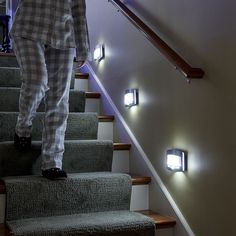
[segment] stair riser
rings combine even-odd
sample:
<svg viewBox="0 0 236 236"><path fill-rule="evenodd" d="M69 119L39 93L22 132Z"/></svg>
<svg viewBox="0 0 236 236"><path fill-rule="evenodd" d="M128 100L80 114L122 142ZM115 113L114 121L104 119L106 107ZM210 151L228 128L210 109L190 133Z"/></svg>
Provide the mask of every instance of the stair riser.
<svg viewBox="0 0 236 236"><path fill-rule="evenodd" d="M85 92L89 91L88 79L75 79L74 85L74 89L76 90L85 91Z"/></svg>
<svg viewBox="0 0 236 236"><path fill-rule="evenodd" d="M95 112L99 114L100 114L100 99L98 98L86 98L85 107L85 112Z"/></svg>
<svg viewBox="0 0 236 236"><path fill-rule="evenodd" d="M103 121L99 122L98 129L98 140L114 140L113 137L113 122L101 122Z"/></svg>
<svg viewBox="0 0 236 236"><path fill-rule="evenodd" d="M131 203L131 210L135 210L133 211L140 210L144 210L148 208L147 204L149 200L148 201L149 197L148 191L149 193L149 189L148 185L139 185L135 186L132 186ZM0 194L0 223L4 223L5 219L5 213L6 199L6 195L4 194Z"/></svg>
<svg viewBox="0 0 236 236"><path fill-rule="evenodd" d="M149 209L149 185L133 185L132 188L131 201L130 208L132 211L136 211L145 210Z"/></svg>
<svg viewBox="0 0 236 236"><path fill-rule="evenodd" d="M112 171L112 172L121 173L129 173L129 150L115 150L113 153Z"/></svg>

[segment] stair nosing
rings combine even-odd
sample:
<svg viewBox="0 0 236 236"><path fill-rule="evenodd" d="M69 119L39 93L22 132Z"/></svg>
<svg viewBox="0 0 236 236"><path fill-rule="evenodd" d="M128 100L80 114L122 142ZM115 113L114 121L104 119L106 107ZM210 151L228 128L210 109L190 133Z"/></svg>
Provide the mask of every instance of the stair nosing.
<svg viewBox="0 0 236 236"><path fill-rule="evenodd" d="M74 77L76 78L74 79L88 79L89 78L89 74L87 73L76 72Z"/></svg>
<svg viewBox="0 0 236 236"><path fill-rule="evenodd" d="M99 115L98 118L100 122L113 122L115 118L114 117L113 115Z"/></svg>
<svg viewBox="0 0 236 236"><path fill-rule="evenodd" d="M86 98L94 99L95 98L96 99L101 97L101 94L97 92L85 92Z"/></svg>
<svg viewBox="0 0 236 236"><path fill-rule="evenodd" d="M153 219L156 225L157 230L158 229L171 228L175 226L176 224L176 218L175 218L171 216L162 215L158 213L151 210L142 210L140 211L136 211L138 212L149 217Z"/></svg>
<svg viewBox="0 0 236 236"><path fill-rule="evenodd" d="M130 150L131 148L131 144L127 143L113 143L114 149L115 150Z"/></svg>

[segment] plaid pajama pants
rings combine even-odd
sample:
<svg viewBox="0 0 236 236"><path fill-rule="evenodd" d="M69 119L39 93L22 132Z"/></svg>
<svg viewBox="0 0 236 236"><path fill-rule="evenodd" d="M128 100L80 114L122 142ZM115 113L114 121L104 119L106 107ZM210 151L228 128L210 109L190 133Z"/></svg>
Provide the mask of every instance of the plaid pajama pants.
<svg viewBox="0 0 236 236"><path fill-rule="evenodd" d="M51 168L61 168L64 149L64 138L69 110L68 106L70 82L72 73L74 50L73 48L63 49L56 49L36 41L19 37L12 38L14 50L21 70L22 79L22 83L19 101L19 114L16 126L16 133L21 137L28 137L31 135L32 127L32 121L36 114L36 111L43 98L45 105L44 125L42 135L42 171Z"/></svg>

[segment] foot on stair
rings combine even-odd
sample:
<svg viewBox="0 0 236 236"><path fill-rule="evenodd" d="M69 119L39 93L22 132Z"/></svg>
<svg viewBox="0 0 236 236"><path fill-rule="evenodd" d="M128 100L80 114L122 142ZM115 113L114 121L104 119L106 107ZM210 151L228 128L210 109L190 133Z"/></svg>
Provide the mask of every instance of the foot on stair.
<svg viewBox="0 0 236 236"><path fill-rule="evenodd" d="M19 151L24 152L28 151L31 147L31 137L19 137L15 132L14 139L14 144L15 146Z"/></svg>
<svg viewBox="0 0 236 236"><path fill-rule="evenodd" d="M51 168L47 170L43 170L42 172L42 176L48 179L52 180L63 179L67 178L67 173L59 168Z"/></svg>

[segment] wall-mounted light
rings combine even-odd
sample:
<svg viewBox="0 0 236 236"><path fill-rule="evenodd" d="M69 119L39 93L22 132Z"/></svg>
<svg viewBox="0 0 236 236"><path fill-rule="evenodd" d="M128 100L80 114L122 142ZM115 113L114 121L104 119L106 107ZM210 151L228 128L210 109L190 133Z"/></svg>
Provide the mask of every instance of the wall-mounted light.
<svg viewBox="0 0 236 236"><path fill-rule="evenodd" d="M100 44L96 46L94 50L93 56L94 60L98 61L102 60L105 56L105 52L104 45Z"/></svg>
<svg viewBox="0 0 236 236"><path fill-rule="evenodd" d="M125 90L124 100L124 104L125 106L130 108L131 107L137 105L138 105L138 89L129 89Z"/></svg>
<svg viewBox="0 0 236 236"><path fill-rule="evenodd" d="M168 150L167 151L167 168L172 171L182 171L182 172L187 170L187 152L179 149L170 149Z"/></svg>

